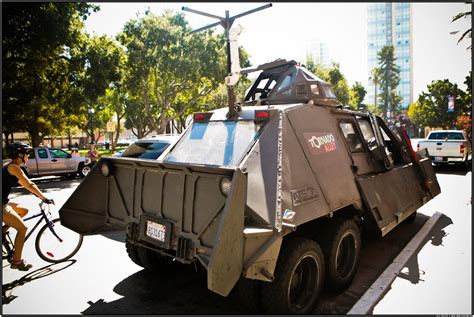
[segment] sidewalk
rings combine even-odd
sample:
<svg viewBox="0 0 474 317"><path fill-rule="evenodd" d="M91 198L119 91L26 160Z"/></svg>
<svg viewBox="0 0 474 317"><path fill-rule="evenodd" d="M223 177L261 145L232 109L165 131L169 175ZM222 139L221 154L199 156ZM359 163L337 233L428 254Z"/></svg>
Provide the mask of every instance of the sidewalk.
<svg viewBox="0 0 474 317"><path fill-rule="evenodd" d="M413 255L391 285L387 293L374 307L372 313L379 314L472 314L472 261L471 244L472 239L471 172L464 175L456 175L436 174L442 189L442 193L418 211L430 217L436 212L444 213L423 242L420 250Z"/></svg>

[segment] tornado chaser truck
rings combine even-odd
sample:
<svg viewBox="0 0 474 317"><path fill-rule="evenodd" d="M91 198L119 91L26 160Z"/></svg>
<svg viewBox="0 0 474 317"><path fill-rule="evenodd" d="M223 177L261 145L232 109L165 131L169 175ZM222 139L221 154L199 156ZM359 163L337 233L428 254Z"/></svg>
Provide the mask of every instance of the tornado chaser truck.
<svg viewBox="0 0 474 317"><path fill-rule="evenodd" d="M250 285L248 294L268 313L311 313L324 285L329 289L341 290L350 284L356 272L361 250L361 231L374 232L384 236L399 224L414 217L417 209L441 192L426 149L414 152L403 129L392 132L380 117L373 114L347 110L339 106L330 85L293 61L277 60L252 69L245 69L240 73L261 72L246 94L245 101L229 112L227 108L194 114L192 123L176 143L168 148L158 160L104 157L77 188L60 210L61 223L75 231L87 235L126 229L126 251L133 262L156 273L174 261L201 266L207 270L207 288L226 297L236 285Z"/></svg>

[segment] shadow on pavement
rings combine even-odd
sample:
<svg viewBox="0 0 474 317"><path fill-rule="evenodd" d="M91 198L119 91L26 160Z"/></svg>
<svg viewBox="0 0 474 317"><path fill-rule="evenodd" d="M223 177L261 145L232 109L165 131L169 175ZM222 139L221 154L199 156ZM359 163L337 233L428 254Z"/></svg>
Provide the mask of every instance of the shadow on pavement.
<svg viewBox="0 0 474 317"><path fill-rule="evenodd" d="M108 303L102 299L87 302L91 306L81 313L84 314L202 314L245 313L231 295L226 298L209 291L206 286L206 272L202 269L195 270L193 266L188 265L177 268L169 268L163 271L153 273L146 270L142 270L128 277L115 286L113 291L124 297Z"/></svg>
<svg viewBox="0 0 474 317"><path fill-rule="evenodd" d="M16 298L18 297L12 294L14 289L18 287L28 283L34 280L40 279L63 270L67 268L76 263L76 260L68 260L63 262L51 264L41 268L35 270L28 273L19 279L6 284L2 285L2 305L8 304Z"/></svg>
<svg viewBox="0 0 474 317"><path fill-rule="evenodd" d="M115 301L107 302L103 299L96 299L88 302L89 306L82 314L255 314L240 301L237 291L233 290L228 297L223 297L212 292L207 289L207 275L204 269L198 267L197 272L193 266L187 265L179 268L173 267L157 272L142 270L126 278L114 287L113 291L123 297ZM346 314L363 294L381 274L425 223L429 217L419 213L413 223L402 224L393 230L382 239L364 239L358 271L353 282L349 288L338 294L324 292L312 314ZM440 243L445 234L442 229L450 223L445 220L444 225L440 222L433 230L427 241L431 239L433 243ZM103 235L118 242L124 235L109 235ZM417 266L412 269L417 270Z"/></svg>
<svg viewBox="0 0 474 317"><path fill-rule="evenodd" d="M124 231L121 231L117 232L101 233L100 235L104 237L118 242L125 243L126 237L126 232Z"/></svg>
<svg viewBox="0 0 474 317"><path fill-rule="evenodd" d="M468 172L472 171L472 164L469 164L469 166L461 165L448 165L434 166L435 173L438 174L458 175L465 176Z"/></svg>
<svg viewBox="0 0 474 317"><path fill-rule="evenodd" d="M443 214L427 236L425 238L420 245L418 250L409 260L406 265L408 273L400 272L398 276L409 281L413 284L417 284L421 281L425 281L420 278L426 273L424 271L420 271L418 261L418 254L429 240L433 246L443 246L443 238L449 234L443 229L452 224L453 224L452 219Z"/></svg>
<svg viewBox="0 0 474 317"><path fill-rule="evenodd" d="M33 182L38 186L41 191L46 193L50 192L54 192L69 188L75 188L81 183L83 179L78 179L70 180L59 177L54 178L40 179L33 179ZM19 185L18 187L12 188L11 194L30 194L30 192Z"/></svg>

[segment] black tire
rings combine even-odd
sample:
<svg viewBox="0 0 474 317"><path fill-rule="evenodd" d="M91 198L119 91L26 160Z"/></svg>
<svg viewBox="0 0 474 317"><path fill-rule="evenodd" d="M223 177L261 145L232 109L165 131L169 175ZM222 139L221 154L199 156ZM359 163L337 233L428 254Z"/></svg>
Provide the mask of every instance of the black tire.
<svg viewBox="0 0 474 317"><path fill-rule="evenodd" d="M85 165L84 163L80 163L78 169L78 174L83 178L87 176L90 173L91 169L91 165Z"/></svg>
<svg viewBox="0 0 474 317"><path fill-rule="evenodd" d="M265 313L278 314L306 314L311 313L318 299L323 287L325 273L324 256L318 244L314 241L302 238L291 238L287 241L284 241L277 263L275 271L275 279L271 282L264 282L262 285L262 305Z"/></svg>
<svg viewBox="0 0 474 317"><path fill-rule="evenodd" d="M143 267L143 265L140 261L138 257L138 246L131 244L127 236L125 243L127 253L130 259L136 264L142 267Z"/></svg>
<svg viewBox="0 0 474 317"><path fill-rule="evenodd" d="M356 272L360 255L361 241L359 228L353 220L340 218L329 224L321 235L319 240L325 257L326 269L326 287L332 291L339 291L347 287L352 281Z"/></svg>
<svg viewBox="0 0 474 317"><path fill-rule="evenodd" d="M35 248L38 255L45 261L52 263L56 263L68 260L78 252L83 242L83 235L80 234L61 225L59 218L52 220L54 233L46 223L39 231L35 241ZM57 235L63 241L61 241L55 236Z"/></svg>
<svg viewBox="0 0 474 317"><path fill-rule="evenodd" d="M404 220L404 222L409 223L413 223L415 221L417 213L417 211L414 211L413 213Z"/></svg>
<svg viewBox="0 0 474 317"><path fill-rule="evenodd" d="M67 174L65 175L66 179L67 179L71 180L76 178L77 174L78 173L69 173L71 174Z"/></svg>
<svg viewBox="0 0 474 317"><path fill-rule="evenodd" d="M262 284L264 282L257 280L252 280L242 277L241 277L234 288L238 298L239 302L247 309L249 314L260 314L262 311L262 305L261 296Z"/></svg>
<svg viewBox="0 0 474 317"><path fill-rule="evenodd" d="M129 256L132 261L136 264L150 271L158 271L162 272L167 271L171 269L175 269L177 263L173 263L172 260L165 257L150 249L130 243L129 239L127 237L126 242L126 249Z"/></svg>

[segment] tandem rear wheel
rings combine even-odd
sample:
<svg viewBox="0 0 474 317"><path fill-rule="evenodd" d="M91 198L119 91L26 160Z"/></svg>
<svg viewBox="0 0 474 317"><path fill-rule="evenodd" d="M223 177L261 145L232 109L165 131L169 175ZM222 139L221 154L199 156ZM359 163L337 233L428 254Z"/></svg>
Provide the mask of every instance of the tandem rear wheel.
<svg viewBox="0 0 474 317"><path fill-rule="evenodd" d="M275 271L275 278L271 283L262 283L262 305L265 313L284 314L306 314L311 313L318 299L324 284L325 268L323 252L318 244L312 240L298 237L294 237L284 242L278 259Z"/></svg>
<svg viewBox="0 0 474 317"><path fill-rule="evenodd" d="M326 271L326 285L329 290L336 292L346 288L352 281L356 272L360 255L361 244L360 231L358 225L351 219L340 218L329 224L323 231L320 236L319 241L325 257Z"/></svg>

